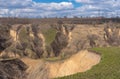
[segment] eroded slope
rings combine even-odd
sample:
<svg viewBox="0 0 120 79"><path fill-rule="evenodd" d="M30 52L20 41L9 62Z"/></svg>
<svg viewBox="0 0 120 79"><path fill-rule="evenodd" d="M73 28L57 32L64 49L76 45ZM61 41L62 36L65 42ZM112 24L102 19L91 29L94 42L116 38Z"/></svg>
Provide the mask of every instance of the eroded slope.
<svg viewBox="0 0 120 79"><path fill-rule="evenodd" d="M52 62L48 62L41 60L35 60L27 61L30 59L23 59L24 62L28 65L29 65L29 67L27 71L29 73L28 78L29 79L46 79L60 77L69 75L74 74L80 72L84 72L92 68L92 66L93 66L99 63L100 59L101 59L100 55L96 54L92 52L90 52L86 50L82 51L81 51L71 57L70 58L63 61Z"/></svg>

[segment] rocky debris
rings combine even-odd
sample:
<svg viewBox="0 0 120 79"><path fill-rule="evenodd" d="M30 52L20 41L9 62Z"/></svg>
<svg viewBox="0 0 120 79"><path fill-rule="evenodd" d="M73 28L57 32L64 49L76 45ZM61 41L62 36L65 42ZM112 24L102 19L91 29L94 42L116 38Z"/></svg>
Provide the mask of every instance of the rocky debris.
<svg viewBox="0 0 120 79"><path fill-rule="evenodd" d="M0 61L0 79L26 79L27 73L25 72L27 68L27 67L21 60L17 59L13 59L11 60L4 60Z"/></svg>

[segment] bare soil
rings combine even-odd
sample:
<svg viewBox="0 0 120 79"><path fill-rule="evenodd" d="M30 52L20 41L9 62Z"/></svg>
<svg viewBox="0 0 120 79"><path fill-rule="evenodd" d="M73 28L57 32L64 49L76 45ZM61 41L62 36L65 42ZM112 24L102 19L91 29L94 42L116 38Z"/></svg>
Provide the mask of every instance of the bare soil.
<svg viewBox="0 0 120 79"><path fill-rule="evenodd" d="M99 63L101 58L100 55L96 54L97 53L90 52L86 50L83 50L72 56L70 58L63 61L53 62L48 62L41 60L35 60L27 58L22 59L26 65L27 64L29 67L27 71L25 71L29 74L28 77L30 79L47 79L59 77L70 75L80 72L84 72L90 69L95 65Z"/></svg>

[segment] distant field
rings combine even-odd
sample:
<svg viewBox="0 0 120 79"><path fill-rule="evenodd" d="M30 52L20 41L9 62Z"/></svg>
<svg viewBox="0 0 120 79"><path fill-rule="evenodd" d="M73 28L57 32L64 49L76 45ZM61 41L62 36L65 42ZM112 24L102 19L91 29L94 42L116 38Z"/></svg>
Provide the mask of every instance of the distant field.
<svg viewBox="0 0 120 79"><path fill-rule="evenodd" d="M95 66L90 70L86 72L82 73L78 73L73 75L60 78L55 78L58 79L120 79L120 48L118 47L110 47L108 48L94 48L90 50L92 50L100 53L102 58L101 57L101 62L97 65Z"/></svg>
<svg viewBox="0 0 120 79"><path fill-rule="evenodd" d="M98 24L105 23L111 21L116 23L120 23L120 18L111 18L99 17L91 18L85 17L87 18L0 18L0 24L52 24L56 23L60 20L64 22L65 23L72 24L70 23L75 24L96 24L94 23Z"/></svg>

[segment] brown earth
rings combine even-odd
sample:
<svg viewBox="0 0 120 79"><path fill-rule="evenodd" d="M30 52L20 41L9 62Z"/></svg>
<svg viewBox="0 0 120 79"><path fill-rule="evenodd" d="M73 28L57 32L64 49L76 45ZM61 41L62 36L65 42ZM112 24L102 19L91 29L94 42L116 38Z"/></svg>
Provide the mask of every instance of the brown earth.
<svg viewBox="0 0 120 79"><path fill-rule="evenodd" d="M24 63L28 65L29 67L27 71L26 71L29 75L28 74L28 79L47 79L59 77L65 76L73 74L80 72L84 72L92 68L92 66L93 66L99 63L101 58L100 55L96 54L92 52L86 51L88 50L85 50L81 51L67 59L63 61L52 62L48 62L41 60L35 60L26 58L22 59Z"/></svg>

